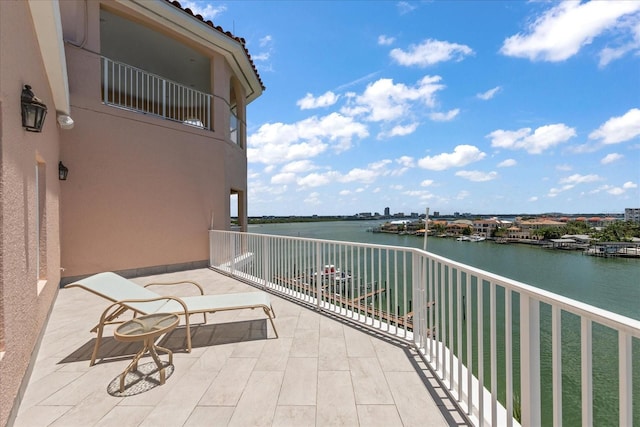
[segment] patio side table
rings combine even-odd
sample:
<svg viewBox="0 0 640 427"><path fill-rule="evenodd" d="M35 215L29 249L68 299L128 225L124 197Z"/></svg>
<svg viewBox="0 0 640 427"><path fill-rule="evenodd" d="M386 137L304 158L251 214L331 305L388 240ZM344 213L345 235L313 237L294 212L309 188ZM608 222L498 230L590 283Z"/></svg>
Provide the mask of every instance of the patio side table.
<svg viewBox="0 0 640 427"><path fill-rule="evenodd" d="M127 373L137 369L138 360L147 352L151 355L159 370L160 376L160 385L164 384L166 379L165 369L157 353L158 350L168 354L169 358L169 365L172 364L173 355L171 350L156 345L154 339L175 329L179 322L178 315L170 313L155 313L134 318L122 324L115 330L114 335L116 340L124 342L132 342L143 341L143 347L134 357L132 361L120 377L120 393L124 392L124 384Z"/></svg>

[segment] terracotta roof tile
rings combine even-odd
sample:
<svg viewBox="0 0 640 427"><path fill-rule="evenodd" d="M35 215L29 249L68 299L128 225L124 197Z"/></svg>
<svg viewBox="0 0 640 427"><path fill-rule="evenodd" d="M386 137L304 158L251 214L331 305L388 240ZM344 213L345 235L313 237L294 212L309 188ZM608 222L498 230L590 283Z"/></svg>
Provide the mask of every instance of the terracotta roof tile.
<svg viewBox="0 0 640 427"><path fill-rule="evenodd" d="M240 43L241 44L250 63L261 86L264 91L266 89L258 72L254 62L246 46L246 42L244 38L239 37L235 36L229 31L225 31L222 27L214 25L212 21L208 20L205 21L203 17L199 14L195 15L190 8L183 8L180 3L176 0L164 0L168 3L182 10L197 19L206 24L215 30Z"/></svg>

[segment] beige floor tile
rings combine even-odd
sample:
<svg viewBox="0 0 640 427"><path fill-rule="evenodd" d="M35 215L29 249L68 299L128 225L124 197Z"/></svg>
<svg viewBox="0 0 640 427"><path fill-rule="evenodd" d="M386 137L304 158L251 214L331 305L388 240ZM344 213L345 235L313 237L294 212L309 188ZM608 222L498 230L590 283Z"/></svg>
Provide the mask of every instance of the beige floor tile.
<svg viewBox="0 0 640 427"><path fill-rule="evenodd" d="M229 358L226 363L222 368L200 400L199 405L212 406L235 406L238 402L243 391L258 359L244 358Z"/></svg>
<svg viewBox="0 0 640 427"><path fill-rule="evenodd" d="M319 347L319 329L297 329L294 336L290 353L290 357L318 357Z"/></svg>
<svg viewBox="0 0 640 427"><path fill-rule="evenodd" d="M312 427L316 426L315 417L316 419L316 407L315 406L277 406L272 427Z"/></svg>
<svg viewBox="0 0 640 427"><path fill-rule="evenodd" d="M149 413L156 408L152 406L115 406L112 410L103 417L96 425L96 427L138 427L144 419L149 415Z"/></svg>
<svg viewBox="0 0 640 427"><path fill-rule="evenodd" d="M279 392L281 388L283 379L283 372L267 371L257 371L252 374L231 418L228 426L237 426L241 427L250 426L271 426L275 412Z"/></svg>
<svg viewBox="0 0 640 427"><path fill-rule="evenodd" d="M372 338L366 333L350 327L344 327L345 337L345 341L347 345L347 353L348 357L377 357L371 341Z"/></svg>
<svg viewBox="0 0 640 427"><path fill-rule="evenodd" d="M314 405L316 402L316 398L318 371L318 360L315 358L289 358L286 370L284 374L284 378L278 401L278 405L284 406L295 405Z"/></svg>
<svg viewBox="0 0 640 427"><path fill-rule="evenodd" d="M235 409L234 407L218 406L197 406L194 410L183 427L201 427L205 426L210 427L224 427L228 425Z"/></svg>
<svg viewBox="0 0 640 427"><path fill-rule="evenodd" d="M54 427L89 426L94 426L119 403L122 399L107 395L105 391L106 384L103 390L86 395L84 400L77 404L49 426Z"/></svg>
<svg viewBox="0 0 640 427"><path fill-rule="evenodd" d="M286 368L293 340L292 338L278 338L280 339L267 340L258 359L254 370L271 371L284 371Z"/></svg>
<svg viewBox="0 0 640 427"><path fill-rule="evenodd" d="M377 358L349 358L349 363L351 376L356 403L365 405L378 404L393 404L394 402L383 372Z"/></svg>
<svg viewBox="0 0 640 427"><path fill-rule="evenodd" d="M73 405L65 406L50 406L41 405L30 407L24 410L21 409L13 427L24 427L45 426L49 425L68 411L72 409Z"/></svg>
<svg viewBox="0 0 640 427"><path fill-rule="evenodd" d="M357 408L360 426L373 427L390 427L401 426L403 425L395 405L357 405Z"/></svg>
<svg viewBox="0 0 640 427"><path fill-rule="evenodd" d="M319 344L318 369L325 371L345 371L349 369L349 364L347 356L346 343L344 337L321 337Z"/></svg>
<svg viewBox="0 0 640 427"><path fill-rule="evenodd" d="M358 418L353 391L350 373L346 371L318 371L318 392L316 418L316 425L321 426L354 426L358 425Z"/></svg>
<svg viewBox="0 0 640 427"><path fill-rule="evenodd" d="M171 387L171 391L156 405L156 409L146 417L140 425L149 427L158 426L163 424L180 426L184 424L214 379L204 372L196 370L188 370L182 377L174 379L172 375L167 381L173 380Z"/></svg>
<svg viewBox="0 0 640 427"><path fill-rule="evenodd" d="M447 425L438 407L431 397L428 391L418 375L414 372L391 372L385 374L395 402L402 421L405 426L418 426L431 425L429 426Z"/></svg>

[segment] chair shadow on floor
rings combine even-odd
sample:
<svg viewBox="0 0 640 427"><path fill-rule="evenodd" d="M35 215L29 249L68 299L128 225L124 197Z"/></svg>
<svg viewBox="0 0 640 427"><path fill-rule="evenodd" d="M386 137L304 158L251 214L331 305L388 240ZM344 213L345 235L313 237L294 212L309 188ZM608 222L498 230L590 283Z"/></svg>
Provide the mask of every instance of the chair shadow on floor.
<svg viewBox="0 0 640 427"><path fill-rule="evenodd" d="M227 323L205 324L191 324L192 349L249 341L262 340L268 339L268 332L267 319L236 321ZM101 345L96 358L96 364L112 362L130 359L142 348L141 342L128 343L117 341L111 336L103 336ZM160 338L157 344L170 350L175 353L186 352L186 329L183 325ZM93 338L62 359L58 364L72 363L83 361L89 362L95 345L96 338Z"/></svg>

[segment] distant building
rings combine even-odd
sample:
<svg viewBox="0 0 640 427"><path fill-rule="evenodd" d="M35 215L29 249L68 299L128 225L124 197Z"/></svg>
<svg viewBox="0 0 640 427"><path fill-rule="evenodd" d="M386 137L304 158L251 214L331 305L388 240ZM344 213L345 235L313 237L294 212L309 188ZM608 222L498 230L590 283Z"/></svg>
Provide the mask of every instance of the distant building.
<svg viewBox="0 0 640 427"><path fill-rule="evenodd" d="M390 216L390 209L389 207L385 207L384 211L384 215L386 216Z"/></svg>
<svg viewBox="0 0 640 427"><path fill-rule="evenodd" d="M624 220L626 221L630 221L640 223L640 208L625 208Z"/></svg>
<svg viewBox="0 0 640 427"><path fill-rule="evenodd" d="M432 216L434 217L438 217L440 216L440 212L438 211L434 211Z"/></svg>

